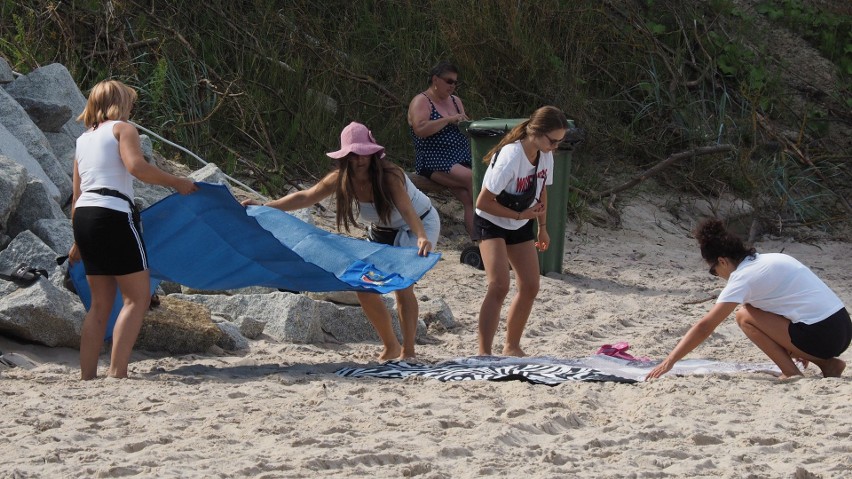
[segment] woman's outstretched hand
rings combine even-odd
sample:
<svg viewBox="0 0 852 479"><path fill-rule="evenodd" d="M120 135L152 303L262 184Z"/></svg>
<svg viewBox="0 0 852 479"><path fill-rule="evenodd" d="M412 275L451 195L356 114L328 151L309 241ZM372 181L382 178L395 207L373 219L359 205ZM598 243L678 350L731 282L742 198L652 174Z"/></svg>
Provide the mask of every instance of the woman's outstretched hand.
<svg viewBox="0 0 852 479"><path fill-rule="evenodd" d="M430 251L432 250L432 246L431 242L427 239L423 238L418 238L418 255L423 256L427 256Z"/></svg>
<svg viewBox="0 0 852 479"><path fill-rule="evenodd" d="M188 178L182 177L184 178L179 178L174 187L180 194L185 195L196 192L199 188L194 181Z"/></svg>
<svg viewBox="0 0 852 479"><path fill-rule="evenodd" d="M660 377L661 376L666 373L672 369L672 365L669 364L668 360L664 360L648 373L645 379L648 380Z"/></svg>

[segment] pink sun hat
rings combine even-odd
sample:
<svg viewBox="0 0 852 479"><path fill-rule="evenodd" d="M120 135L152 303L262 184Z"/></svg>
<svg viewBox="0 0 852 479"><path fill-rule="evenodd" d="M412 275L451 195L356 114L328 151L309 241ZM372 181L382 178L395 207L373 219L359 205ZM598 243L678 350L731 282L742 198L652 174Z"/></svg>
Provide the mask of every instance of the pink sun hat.
<svg viewBox="0 0 852 479"><path fill-rule="evenodd" d="M384 147L376 143L369 129L364 125L356 122L352 122L343 129L340 135L341 148L337 151L327 153L327 156L336 159L343 158L351 153L363 156L369 156L380 152L380 158L384 158Z"/></svg>

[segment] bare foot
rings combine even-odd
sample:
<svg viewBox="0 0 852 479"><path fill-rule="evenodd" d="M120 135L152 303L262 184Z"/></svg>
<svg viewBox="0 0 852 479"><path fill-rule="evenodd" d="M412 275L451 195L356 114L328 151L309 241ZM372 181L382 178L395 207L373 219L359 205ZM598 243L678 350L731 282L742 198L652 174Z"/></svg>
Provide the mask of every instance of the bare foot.
<svg viewBox="0 0 852 479"><path fill-rule="evenodd" d="M524 357L527 355L520 347L512 347L504 346L502 354L505 356Z"/></svg>
<svg viewBox="0 0 852 479"><path fill-rule="evenodd" d="M820 367L824 377L841 377L842 374L846 367L846 363L842 360L838 358L832 358L828 360L827 359L824 365Z"/></svg>
<svg viewBox="0 0 852 479"><path fill-rule="evenodd" d="M412 352L413 353L408 353L404 351L399 356L397 359L401 361L412 360L416 359L416 354Z"/></svg>
<svg viewBox="0 0 852 479"><path fill-rule="evenodd" d="M385 347L382 353L378 357L378 361L387 361L396 359L400 357L402 350L401 346L396 346L395 348L391 348Z"/></svg>

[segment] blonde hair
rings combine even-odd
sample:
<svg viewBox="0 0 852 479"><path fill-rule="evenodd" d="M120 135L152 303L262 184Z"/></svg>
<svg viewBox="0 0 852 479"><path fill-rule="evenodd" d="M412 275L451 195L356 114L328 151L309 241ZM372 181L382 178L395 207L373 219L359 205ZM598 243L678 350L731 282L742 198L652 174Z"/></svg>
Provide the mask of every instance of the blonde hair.
<svg viewBox="0 0 852 479"><path fill-rule="evenodd" d="M550 132L559 129L568 129L569 125L565 114L560 110L553 106L543 106L534 111L530 118L517 125L494 147L483 157L483 163L488 164L496 152L506 145L531 135L545 135Z"/></svg>
<svg viewBox="0 0 852 479"><path fill-rule="evenodd" d="M86 127L90 128L108 120L128 120L132 107L138 96L134 89L117 80L106 80L98 83L91 89L86 106L76 120L83 122Z"/></svg>

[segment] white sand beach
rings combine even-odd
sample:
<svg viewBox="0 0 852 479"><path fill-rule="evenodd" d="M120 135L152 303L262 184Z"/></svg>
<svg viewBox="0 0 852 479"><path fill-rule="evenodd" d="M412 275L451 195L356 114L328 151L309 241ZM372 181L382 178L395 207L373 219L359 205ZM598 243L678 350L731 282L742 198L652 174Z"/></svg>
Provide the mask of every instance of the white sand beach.
<svg viewBox="0 0 852 479"><path fill-rule="evenodd" d="M247 355L190 355L177 357L135 352L129 380L78 381L77 350L26 345L0 336L0 351L28 356L38 366L0 370L0 477L303 478L417 477L422 479L498 477L551 478L839 478L852 476L852 367L840 378L823 379L812 365L801 379L782 382L765 372L668 377L636 384L569 382L553 387L518 382L445 382L420 378L397 380L340 378L333 373L342 366L368 365L379 352L379 343L291 344L256 339ZM628 341L633 355L662 359L686 330L710 308L724 281L710 276L689 233L696 218L676 220L656 199L637 197L624 210L619 230L568 223L564 274L545 277L522 344L528 355L576 358L592 355L602 344ZM445 299L460 326L453 331L431 330L429 344L417 345L420 359L431 362L476 354L477 311L485 289L485 273L459 263L459 252L450 241L438 247L444 258L417 285L418 296ZM786 236L766 236L754 246L761 252L786 252L812 268L848 305L852 305L851 245L824 237L798 243ZM730 318L689 357L751 364L768 361ZM841 357L852 366L851 349Z"/></svg>

